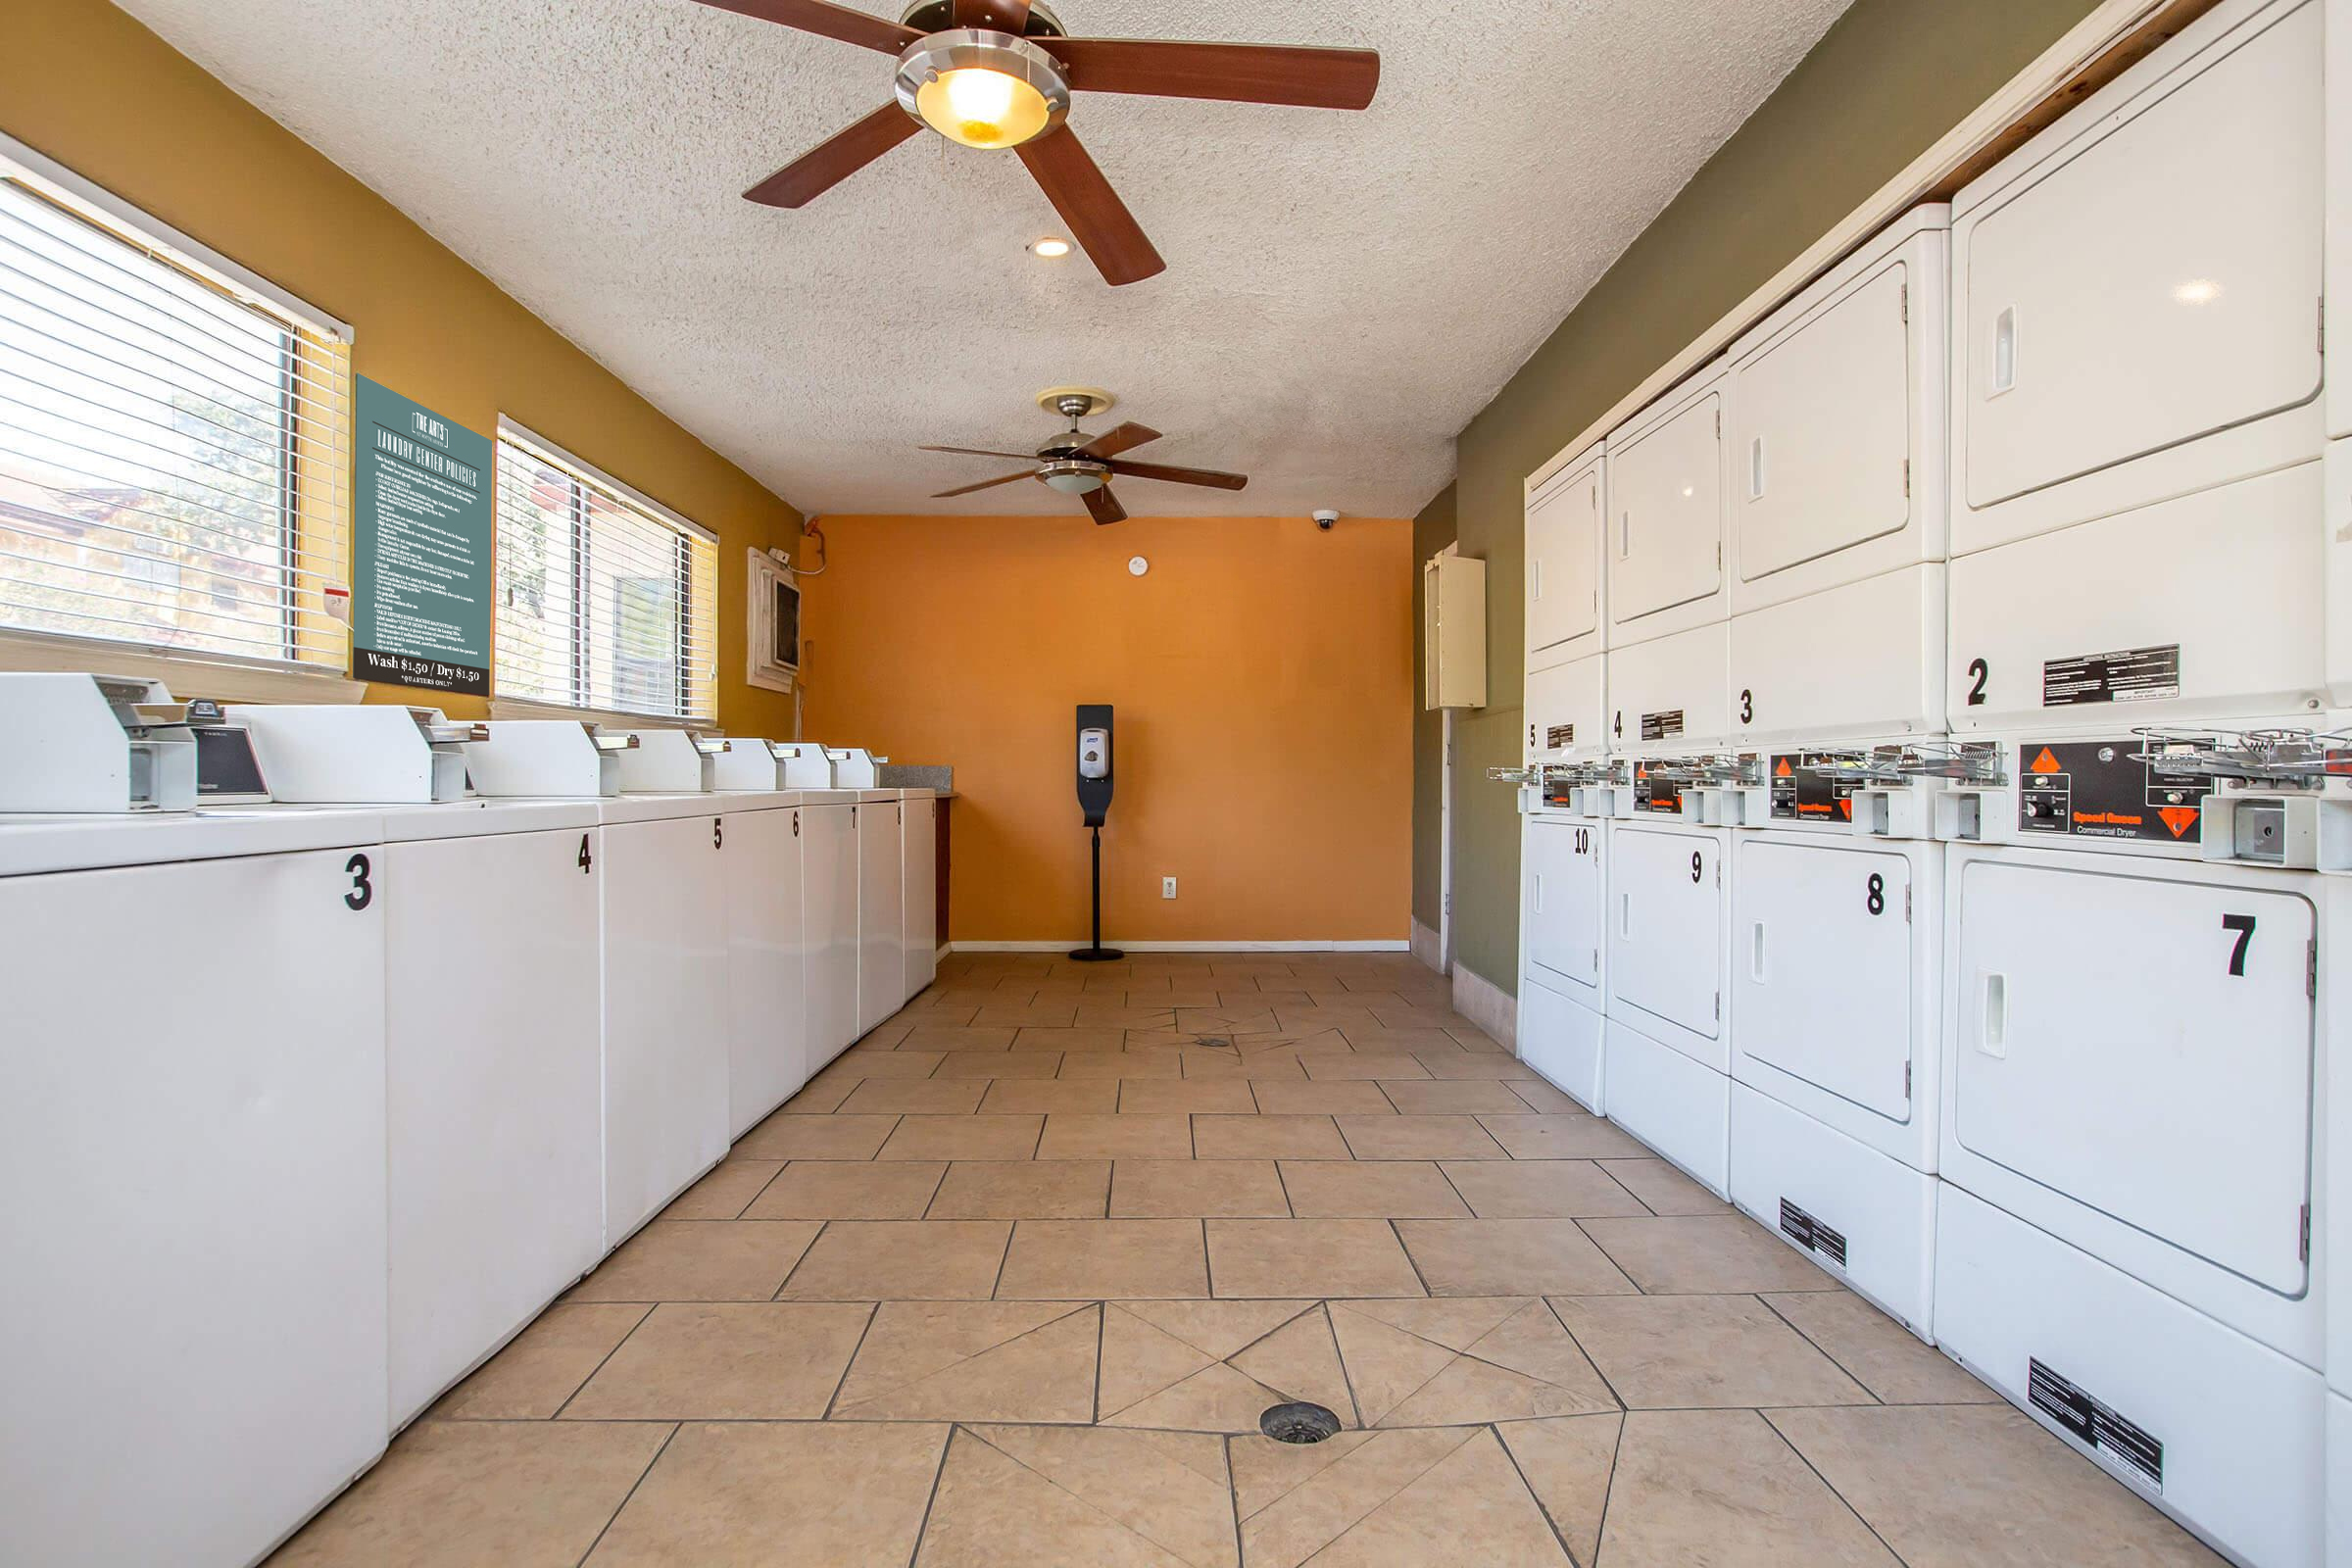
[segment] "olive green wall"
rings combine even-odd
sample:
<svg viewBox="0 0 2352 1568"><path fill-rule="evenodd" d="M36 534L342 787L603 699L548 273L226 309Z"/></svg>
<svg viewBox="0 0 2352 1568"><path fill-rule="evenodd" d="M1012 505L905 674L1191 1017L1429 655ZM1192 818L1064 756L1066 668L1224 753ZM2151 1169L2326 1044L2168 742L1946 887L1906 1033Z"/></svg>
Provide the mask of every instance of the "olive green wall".
<svg viewBox="0 0 2352 1568"><path fill-rule="evenodd" d="M1509 788L1485 780L1484 769L1521 759L1523 480L1636 384L1737 305L1984 101L2091 9L2093 0L1858 0L1771 96L1683 189L1459 437L1454 500L1462 552L1489 561L1489 706L1456 720L1453 942L1457 961L1506 991L1516 991L1519 825ZM1437 864L1435 782L1425 789L1416 746L1415 910L1422 910L1421 866Z"/></svg>
<svg viewBox="0 0 2352 1568"><path fill-rule="evenodd" d="M1423 638L1425 621L1420 565L1456 539L1455 487L1450 484L1417 514L1412 527L1415 575L1413 592L1415 686L1413 731L1413 840L1411 910L1413 920L1433 930L1439 928L1443 889L1439 826L1441 818L1443 712L1422 710L1418 679L1426 659Z"/></svg>

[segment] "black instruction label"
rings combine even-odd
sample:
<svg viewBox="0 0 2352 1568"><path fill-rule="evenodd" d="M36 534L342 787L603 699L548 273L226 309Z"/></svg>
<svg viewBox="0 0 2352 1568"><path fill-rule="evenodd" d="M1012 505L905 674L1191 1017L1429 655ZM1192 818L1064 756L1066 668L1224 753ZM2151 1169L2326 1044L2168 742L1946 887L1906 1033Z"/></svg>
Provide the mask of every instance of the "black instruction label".
<svg viewBox="0 0 2352 1568"><path fill-rule="evenodd" d="M1841 1267L1846 1263L1846 1242L1842 1234L1817 1219L1785 1198L1780 1201L1780 1228L1784 1234L1807 1249L1828 1257Z"/></svg>
<svg viewBox="0 0 2352 1568"><path fill-rule="evenodd" d="M2034 1408L2046 1415L2083 1445L2119 1462L2128 1475L2161 1494L2163 1482L2163 1445L2149 1433L2093 1397L2035 1358L2029 1358L2029 1398Z"/></svg>
<svg viewBox="0 0 2352 1568"><path fill-rule="evenodd" d="M1553 750L1563 749L1574 744L1575 728L1574 724L1555 724L1547 727L1544 732L1546 749Z"/></svg>
<svg viewBox="0 0 2352 1568"><path fill-rule="evenodd" d="M1638 811L1666 814L1682 814L1682 786L1679 781L1653 776L1638 764L1635 773L1635 808Z"/></svg>
<svg viewBox="0 0 2352 1568"><path fill-rule="evenodd" d="M2043 708L2176 698L2180 693L2180 646L2176 644L2125 650L2048 661L2043 664Z"/></svg>
<svg viewBox="0 0 2352 1568"><path fill-rule="evenodd" d="M1684 732L1684 710L1675 710L1641 714L1639 729L1641 741L1652 742L1681 736Z"/></svg>
<svg viewBox="0 0 2352 1568"><path fill-rule="evenodd" d="M1838 823L1851 822L1852 797L1860 782L1810 770L1819 764L1859 764L1867 760L1864 752L1850 751L1814 751L1773 755L1769 771L1770 816L1776 820Z"/></svg>

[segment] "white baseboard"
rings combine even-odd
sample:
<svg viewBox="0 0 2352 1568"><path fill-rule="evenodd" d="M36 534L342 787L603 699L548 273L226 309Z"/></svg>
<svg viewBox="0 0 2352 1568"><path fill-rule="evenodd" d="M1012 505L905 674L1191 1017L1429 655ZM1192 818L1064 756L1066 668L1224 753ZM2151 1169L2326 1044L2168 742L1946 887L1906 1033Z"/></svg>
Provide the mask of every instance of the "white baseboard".
<svg viewBox="0 0 2352 1568"><path fill-rule="evenodd" d="M1409 950L1418 960L1437 973L1446 973L1439 932L1415 919L1410 924Z"/></svg>
<svg viewBox="0 0 2352 1568"><path fill-rule="evenodd" d="M1455 1011L1468 1018L1499 1043L1516 1053L1516 999L1457 961L1452 968L1453 990L1452 1004Z"/></svg>
<svg viewBox="0 0 2352 1568"><path fill-rule="evenodd" d="M1410 951L1407 939L1364 939L1274 941L1127 941L1106 938L1103 946L1133 953L1320 952L1382 953ZM1031 953L1065 952L1085 946L1085 937L1056 940L990 941L956 941L949 945L951 951L964 953Z"/></svg>

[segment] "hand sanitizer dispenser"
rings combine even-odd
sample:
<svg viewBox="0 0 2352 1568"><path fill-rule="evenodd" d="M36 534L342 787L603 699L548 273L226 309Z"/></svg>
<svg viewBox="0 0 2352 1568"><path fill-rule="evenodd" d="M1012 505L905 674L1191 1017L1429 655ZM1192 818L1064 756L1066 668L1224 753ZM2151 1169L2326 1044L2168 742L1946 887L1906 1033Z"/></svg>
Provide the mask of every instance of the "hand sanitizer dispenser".
<svg viewBox="0 0 2352 1568"><path fill-rule="evenodd" d="M1122 951L1103 948L1101 942L1101 830L1113 795L1111 767L1113 711L1109 705L1079 705L1076 710L1077 736L1077 793L1084 823L1091 833L1092 936L1089 947L1071 952L1069 957L1081 961L1105 961L1125 956Z"/></svg>

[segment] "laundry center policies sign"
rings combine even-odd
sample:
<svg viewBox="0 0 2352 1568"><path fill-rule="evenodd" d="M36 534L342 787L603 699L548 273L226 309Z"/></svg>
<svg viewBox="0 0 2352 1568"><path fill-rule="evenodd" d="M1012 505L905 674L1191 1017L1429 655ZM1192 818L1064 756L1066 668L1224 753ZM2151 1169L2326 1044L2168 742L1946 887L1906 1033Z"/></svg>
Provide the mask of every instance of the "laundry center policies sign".
<svg viewBox="0 0 2352 1568"><path fill-rule="evenodd" d="M352 645L354 677L475 695L488 694L493 582L492 442L365 377L356 377L359 445L355 493L357 519Z"/></svg>

